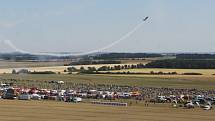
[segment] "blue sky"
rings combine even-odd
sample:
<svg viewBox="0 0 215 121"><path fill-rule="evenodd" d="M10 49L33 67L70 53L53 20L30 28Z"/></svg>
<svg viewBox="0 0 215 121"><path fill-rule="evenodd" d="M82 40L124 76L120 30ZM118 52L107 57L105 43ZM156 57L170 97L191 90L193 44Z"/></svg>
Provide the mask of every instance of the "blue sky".
<svg viewBox="0 0 215 121"><path fill-rule="evenodd" d="M116 45L104 51L127 52L215 52L215 29L215 13L214 15L215 7L215 0L16 0L0 0L0 40L11 40L17 47L27 51L38 52L45 51L54 52L58 51L77 52L85 52L103 47L115 41L132 29L139 23L143 17L148 16L151 18L144 25L129 37Z"/></svg>

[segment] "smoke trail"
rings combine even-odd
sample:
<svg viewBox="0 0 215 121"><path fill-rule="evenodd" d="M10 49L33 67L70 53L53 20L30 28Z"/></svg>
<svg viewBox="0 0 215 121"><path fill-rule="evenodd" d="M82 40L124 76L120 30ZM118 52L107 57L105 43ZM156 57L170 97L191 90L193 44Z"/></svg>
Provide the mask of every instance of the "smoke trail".
<svg viewBox="0 0 215 121"><path fill-rule="evenodd" d="M3 42L13 49L17 52L28 54L36 55L40 55L55 56L76 56L87 55L92 54L97 52L101 52L110 48L116 45L122 41L126 39L132 35L134 33L143 25L145 21L142 21L142 22L138 24L130 31L124 35L119 39L113 42L108 45L98 49L92 50L88 52L79 53L73 54L63 54L47 53L42 53L44 52L39 53L35 53L26 51L18 48L9 40L4 40Z"/></svg>
<svg viewBox="0 0 215 121"><path fill-rule="evenodd" d="M3 42L11 48L17 52L23 53L27 53L25 54L29 53L30 55L30 52L25 51L16 47L10 40L4 40Z"/></svg>
<svg viewBox="0 0 215 121"><path fill-rule="evenodd" d="M135 32L142 26L144 22L142 22L136 26L134 26L136 27L124 35L119 39L108 45L99 49L93 50L89 52L84 53L81 55L85 55L97 52L101 52L110 48L116 45L122 41L128 38L129 37Z"/></svg>

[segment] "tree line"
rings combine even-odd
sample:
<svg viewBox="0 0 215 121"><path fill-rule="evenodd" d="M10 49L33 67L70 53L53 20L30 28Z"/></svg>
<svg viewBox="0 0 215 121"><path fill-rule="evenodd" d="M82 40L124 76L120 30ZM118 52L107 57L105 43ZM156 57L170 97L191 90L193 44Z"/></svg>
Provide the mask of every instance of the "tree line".
<svg viewBox="0 0 215 121"><path fill-rule="evenodd" d="M151 62L145 65L145 68L170 68L175 69L173 68L180 69L215 69L215 61L213 60L193 60L177 59L170 59L166 60L159 60Z"/></svg>
<svg viewBox="0 0 215 121"><path fill-rule="evenodd" d="M178 73L174 71L175 72L161 72L163 71L156 72L152 71L148 72L135 72L125 71L111 72L111 70L118 70L125 69L126 65L122 66L119 65L114 67L107 66L103 66L97 69L94 67L89 67L85 69L84 67L79 68L81 69L77 69L74 67L70 67L68 68L68 72L72 73L73 72L77 72L83 74L136 74L153 75L177 75ZM182 73L182 75L202 75L201 73L191 72L187 73ZM142 64L139 64L135 65L132 66L131 64L130 68L141 68L143 67ZM137 66L138 65L140 66Z"/></svg>
<svg viewBox="0 0 215 121"><path fill-rule="evenodd" d="M73 72L88 73L105 71L120 70L127 69L131 69L144 68L144 64L140 64L142 63L138 64L126 65L124 65L107 66L102 66L98 68L93 67L89 67L85 68L83 66L78 69L74 67L68 67L66 71L65 69L65 73L67 71L71 73Z"/></svg>
<svg viewBox="0 0 215 121"><path fill-rule="evenodd" d="M141 64L124 65L106 66L102 66L98 68L92 67L90 67L86 68L82 67L79 69L74 68L76 67L70 67L66 70L64 71L73 72L89 73L94 72L111 71L115 70L132 69L150 68L162 68L179 69L215 69L215 61L213 60L192 60L174 59L170 59L166 60L159 60L153 61L145 65L140 63ZM190 73L185 73L185 75L193 75L193 73L189 74Z"/></svg>
<svg viewBox="0 0 215 121"><path fill-rule="evenodd" d="M163 56L162 54L148 53L108 53L104 54L100 54L93 57L95 59L117 59L132 58L148 58L159 57L163 57Z"/></svg>
<svg viewBox="0 0 215 121"><path fill-rule="evenodd" d="M177 54L176 57L176 59L215 59L215 54Z"/></svg>

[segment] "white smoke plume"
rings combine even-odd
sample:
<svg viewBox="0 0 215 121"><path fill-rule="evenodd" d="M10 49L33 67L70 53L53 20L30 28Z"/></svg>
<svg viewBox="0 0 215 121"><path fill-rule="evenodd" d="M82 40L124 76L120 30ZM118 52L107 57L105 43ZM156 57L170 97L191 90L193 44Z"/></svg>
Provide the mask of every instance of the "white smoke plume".
<svg viewBox="0 0 215 121"><path fill-rule="evenodd" d="M24 54L39 55L55 56L80 56L92 54L98 52L105 52L103 51L111 48L119 43L124 40L128 38L134 33L141 27L142 27L145 22L146 21L142 21L142 22L138 24L130 31L117 40L115 41L114 41L108 45L104 46L104 47L93 50L87 52L79 53L63 54L50 53L40 52L42 53L37 53L26 51L17 47L17 46L12 43L12 41L8 40L6 40L0 41L0 43L2 42L8 46L16 52L22 53Z"/></svg>

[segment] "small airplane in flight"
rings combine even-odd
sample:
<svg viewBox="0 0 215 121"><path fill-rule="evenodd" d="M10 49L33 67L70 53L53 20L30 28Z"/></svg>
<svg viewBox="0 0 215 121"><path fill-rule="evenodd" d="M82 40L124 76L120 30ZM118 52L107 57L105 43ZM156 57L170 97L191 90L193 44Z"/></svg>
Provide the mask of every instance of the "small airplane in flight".
<svg viewBox="0 0 215 121"><path fill-rule="evenodd" d="M149 17L148 16L144 18L143 21L146 21Z"/></svg>

